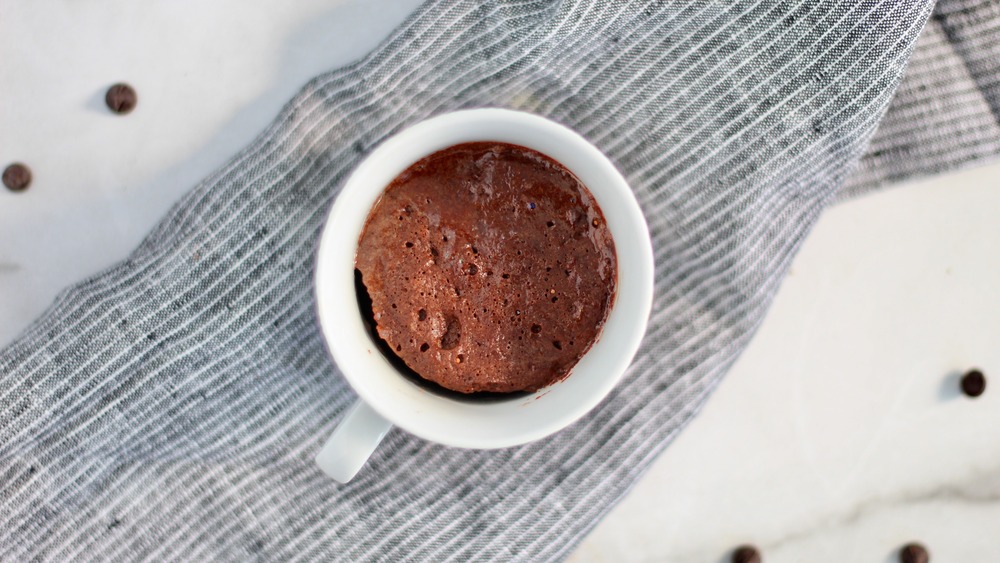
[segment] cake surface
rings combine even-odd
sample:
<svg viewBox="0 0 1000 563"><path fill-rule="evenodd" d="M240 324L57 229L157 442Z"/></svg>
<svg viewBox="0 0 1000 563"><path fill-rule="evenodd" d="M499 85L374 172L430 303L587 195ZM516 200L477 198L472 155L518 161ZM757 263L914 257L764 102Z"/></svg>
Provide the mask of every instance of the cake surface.
<svg viewBox="0 0 1000 563"><path fill-rule="evenodd" d="M598 337L614 298L617 278L615 247L601 211L585 186L561 164L531 149L503 143L466 143L442 150L415 163L393 181L370 212L360 239L355 265L371 303L371 315L378 335L394 354L422 378L459 393L534 391L564 378Z"/></svg>

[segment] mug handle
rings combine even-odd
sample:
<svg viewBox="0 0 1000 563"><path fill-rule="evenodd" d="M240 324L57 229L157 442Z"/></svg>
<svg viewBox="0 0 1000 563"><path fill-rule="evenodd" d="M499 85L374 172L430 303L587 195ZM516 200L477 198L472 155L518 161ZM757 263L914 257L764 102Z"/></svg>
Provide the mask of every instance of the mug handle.
<svg viewBox="0 0 1000 563"><path fill-rule="evenodd" d="M315 461L322 471L335 480L341 483L347 483L356 475L392 426L390 422L376 412L362 400L357 400L344 417L317 454Z"/></svg>

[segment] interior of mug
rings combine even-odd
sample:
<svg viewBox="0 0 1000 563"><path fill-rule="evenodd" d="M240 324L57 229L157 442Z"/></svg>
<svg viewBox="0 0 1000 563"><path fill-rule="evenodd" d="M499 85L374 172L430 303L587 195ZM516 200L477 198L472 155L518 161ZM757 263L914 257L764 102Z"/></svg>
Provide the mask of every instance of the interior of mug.
<svg viewBox="0 0 1000 563"><path fill-rule="evenodd" d="M624 179L602 153L573 131L543 118L526 113L497 109L478 109L445 114L417 124L385 141L353 172L331 210L319 246L316 270L317 311L331 353L341 371L362 399L388 420L419 437L458 447L491 448L512 446L541 438L569 425L596 405L616 383L631 361L644 333L652 298L653 258L648 231L643 215ZM536 392L493 401L469 400L434 392L399 373L381 352L366 330L355 292L354 265L358 239L370 210L390 181L419 159L452 145L476 141L495 141L525 146L543 153L564 165L586 185L600 206L615 243L618 263L617 293L600 337L563 380Z"/></svg>

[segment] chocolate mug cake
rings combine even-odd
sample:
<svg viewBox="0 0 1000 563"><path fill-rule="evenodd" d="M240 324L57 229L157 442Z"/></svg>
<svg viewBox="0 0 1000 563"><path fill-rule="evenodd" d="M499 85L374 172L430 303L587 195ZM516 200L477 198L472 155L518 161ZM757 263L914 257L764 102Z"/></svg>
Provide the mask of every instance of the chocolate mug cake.
<svg viewBox="0 0 1000 563"><path fill-rule="evenodd" d="M370 212L359 240L355 263L361 304L385 350L423 379L458 393L535 391L563 379L597 339L615 298L618 274L615 247L601 210L587 188L564 166L536 150L499 142L478 142L455 145L432 154L411 165L390 183Z"/></svg>

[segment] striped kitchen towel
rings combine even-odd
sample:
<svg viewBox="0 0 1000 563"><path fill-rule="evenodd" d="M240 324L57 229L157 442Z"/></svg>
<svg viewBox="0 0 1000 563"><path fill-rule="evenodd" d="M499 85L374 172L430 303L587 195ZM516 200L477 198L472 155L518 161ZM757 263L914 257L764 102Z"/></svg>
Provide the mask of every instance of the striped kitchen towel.
<svg viewBox="0 0 1000 563"><path fill-rule="evenodd" d="M797 248L826 204L905 177L966 165L1000 153L1000 14L995 0L946 0L932 12L932 0L703 1L539 0L431 0L365 59L311 80L258 139L182 199L126 261L65 291L42 318L0 354L0 560L286 560L546 560L563 558L625 492L698 410L757 328ZM546 115L580 132L606 153L626 175L648 219L657 260L655 304L644 344L621 385L592 413L563 432L533 444L499 451L470 451L441 447L393 430L355 481L341 487L322 475L311 459L354 397L325 351L313 310L311 280L316 240L327 210L353 167L381 140L407 126L444 111L497 105Z"/></svg>

